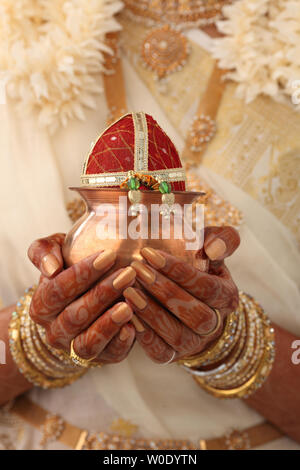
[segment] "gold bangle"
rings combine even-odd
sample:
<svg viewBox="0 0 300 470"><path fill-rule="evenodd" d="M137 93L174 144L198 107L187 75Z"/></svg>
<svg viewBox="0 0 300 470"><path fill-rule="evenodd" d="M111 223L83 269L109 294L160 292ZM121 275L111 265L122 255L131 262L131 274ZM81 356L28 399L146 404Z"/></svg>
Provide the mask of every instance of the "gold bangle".
<svg viewBox="0 0 300 470"><path fill-rule="evenodd" d="M274 330L269 319L264 312L261 306L248 295L240 292L240 305L248 316L248 321L255 321L254 336L255 343L250 342L248 347L249 351L255 351L256 358L251 364L250 369L245 362L245 358L238 359L237 364L241 361L241 373L237 371L236 375L231 373L232 377L227 384L226 378L222 384L222 377L219 384L211 384L209 379L196 372L193 378L204 390L218 398L245 398L253 393L264 383L271 371L275 357L275 351ZM258 347L261 348L261 352L254 350ZM262 332L261 340L259 332L260 328Z"/></svg>
<svg viewBox="0 0 300 470"><path fill-rule="evenodd" d="M206 382L209 385L218 389L223 389L234 388L250 379L256 371L263 357L265 349L265 336L263 323L257 311L253 309L245 314L247 318L247 329L245 346L239 358L235 362L233 366L224 373L214 377Z"/></svg>
<svg viewBox="0 0 300 470"><path fill-rule="evenodd" d="M79 378L85 373L85 369L78 370L71 375L61 378L50 377L40 371L35 367L33 365L30 360L26 355L23 347L20 329L21 327L21 318L23 314L29 315L29 307L35 288L26 289L25 295L21 298L17 304L16 309L13 313L9 326L9 340L11 355L20 372L28 381L34 385L45 389L63 387L72 383Z"/></svg>
<svg viewBox="0 0 300 470"><path fill-rule="evenodd" d="M183 365L190 368L195 368L213 363L219 361L223 359L225 355L228 355L235 345L235 336L238 329L239 323L238 314L238 310L231 313L226 319L225 327L222 336L209 348L203 352L199 354L192 357L184 358L179 360L177 364Z"/></svg>
<svg viewBox="0 0 300 470"><path fill-rule="evenodd" d="M97 367L101 367L101 363L95 362L91 362L98 356L95 356L89 359L86 359L82 358L75 352L74 347L74 342L75 339L76 338L72 339L70 347L70 352L69 356L72 361L77 365L86 368L99 366Z"/></svg>
<svg viewBox="0 0 300 470"><path fill-rule="evenodd" d="M237 336L237 341L235 346L227 361L220 364L214 369L203 369L205 370L198 369L194 369L183 366L188 372L194 375L205 377L209 380L213 376L227 372L236 362L240 356L244 348L246 336L246 321L244 316L241 316L241 328L239 333Z"/></svg>
<svg viewBox="0 0 300 470"><path fill-rule="evenodd" d="M261 363L255 374L247 381L243 384L237 387L229 389L218 389L211 386L203 382L200 377L194 376L194 380L206 391L212 395L217 398L246 398L256 391L261 386L268 376L271 369L270 369L269 365L272 360L272 355L270 349L266 349Z"/></svg>
<svg viewBox="0 0 300 470"><path fill-rule="evenodd" d="M62 369L59 370L56 366L56 364L49 364L49 357L43 357L40 352L37 348L33 341L33 338L31 326L33 323L30 317L27 313L23 311L20 318L20 336L21 340L22 348L27 359L31 362L32 366L43 374L50 377L57 378L64 378L68 375L74 375L74 364L72 370L67 371Z"/></svg>
<svg viewBox="0 0 300 470"><path fill-rule="evenodd" d="M42 341L39 334L35 323L32 320L30 325L32 340L33 340L34 346L37 350L37 353L40 354L43 359L52 366L56 368L65 372L69 372L74 371L74 363L70 360L67 362L62 354L62 360L54 356L50 350L46 348L46 345Z"/></svg>

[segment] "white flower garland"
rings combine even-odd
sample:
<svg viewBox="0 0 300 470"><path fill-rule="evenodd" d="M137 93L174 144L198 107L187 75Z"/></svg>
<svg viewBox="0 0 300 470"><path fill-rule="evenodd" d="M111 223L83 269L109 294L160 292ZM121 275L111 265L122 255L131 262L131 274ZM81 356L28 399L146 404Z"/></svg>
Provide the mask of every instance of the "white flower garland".
<svg viewBox="0 0 300 470"><path fill-rule="evenodd" d="M238 96L249 102L255 99L260 94L268 95L278 100L291 103L293 95L297 86L296 80L300 86L300 0L240 0L222 9L226 20L220 21L216 24L225 37L215 40L212 51L215 58L219 59L220 68L234 69L226 75L231 79L239 83L237 90ZM294 108L299 110L300 106Z"/></svg>
<svg viewBox="0 0 300 470"><path fill-rule="evenodd" d="M61 124L65 126L70 118L85 119L83 107L93 108L95 104L95 95L102 91L99 74L104 70L104 51L110 52L104 42L105 33L121 29L114 16L123 6L119 0L18 0L0 0L0 68L2 78L6 83L6 91L9 96L17 101L22 113L34 109L38 111L39 124L48 127L52 132Z"/></svg>

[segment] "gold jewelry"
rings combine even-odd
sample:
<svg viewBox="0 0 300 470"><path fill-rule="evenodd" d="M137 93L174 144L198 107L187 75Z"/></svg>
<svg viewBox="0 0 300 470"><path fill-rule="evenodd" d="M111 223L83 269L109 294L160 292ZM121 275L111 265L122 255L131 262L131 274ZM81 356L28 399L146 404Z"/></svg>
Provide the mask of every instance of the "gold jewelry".
<svg viewBox="0 0 300 470"><path fill-rule="evenodd" d="M216 325L212 330L207 333L202 334L199 336L210 336L214 334L219 328L221 324L222 320L221 317L220 312L219 310L212 307L210 308L215 312L217 319Z"/></svg>
<svg viewBox="0 0 300 470"><path fill-rule="evenodd" d="M74 342L75 338L71 341L70 350L70 356L69 354L70 359L77 365L86 368L97 366L101 367L101 364L96 362L95 363L91 362L98 356L95 356L89 359L85 359L80 357L74 350Z"/></svg>
<svg viewBox="0 0 300 470"><path fill-rule="evenodd" d="M35 324L34 325L37 332L38 340L42 342L41 343L54 357L58 359L58 362L66 367L66 369L69 367L73 369L74 367L74 363L70 360L69 356L66 352L62 350L56 349L48 344L45 330L41 325Z"/></svg>
<svg viewBox="0 0 300 470"><path fill-rule="evenodd" d="M194 443L188 440L150 438L146 439L134 436L137 427L129 422L125 422L118 426L111 425L110 427L113 432L90 432L86 429L77 427L65 421L59 415L51 415L43 408L29 400L27 396L22 395L17 398L11 412L18 418L42 432L46 442L49 442L48 436L54 435L56 440L62 444L74 450L135 450L139 449L152 450L242 450L250 448L255 448L279 438L283 436L282 433L267 422L241 430L235 429L229 430L225 435L207 439L197 439L198 443Z"/></svg>
<svg viewBox="0 0 300 470"><path fill-rule="evenodd" d="M226 82L224 79L225 72L216 65L215 64L207 84L206 89L198 104L197 110L187 133L185 141L185 146L182 152L183 160L189 162L192 166L200 164L206 148L208 144L213 138L216 133L217 128L215 119L216 120L219 108L226 86Z"/></svg>
<svg viewBox="0 0 300 470"><path fill-rule="evenodd" d="M63 377L57 376L58 370L54 368L50 369L50 363L47 364L38 356L37 351L33 346L29 329L25 328L25 318L29 316L29 308L35 287L26 290L24 295L17 304L16 309L13 313L9 326L9 341L11 354L21 374L30 382L34 385L47 389L61 387L71 384L85 373L84 369L79 369L74 367L72 371L66 371ZM47 366L47 372L42 370L45 365Z"/></svg>
<svg viewBox="0 0 300 470"><path fill-rule="evenodd" d="M168 23L160 28L152 30L145 39L142 45L141 57L144 65L155 73L158 80L162 79L171 73L181 70L188 58L190 51L189 44L185 36L175 29L173 29Z"/></svg>
<svg viewBox="0 0 300 470"><path fill-rule="evenodd" d="M222 335L214 344L205 351L199 354L192 357L180 359L178 363L185 366L189 368L196 368L202 366L208 365L215 362L219 361L232 350L235 344L236 333L237 333L239 324L238 317L238 311L233 311L226 319L225 327Z"/></svg>
<svg viewBox="0 0 300 470"><path fill-rule="evenodd" d="M224 388L234 387L237 383L245 381L252 376L256 369L257 365L261 359L264 351L264 334L261 321L258 318L255 312L249 312L247 320L247 332L243 350L240 356L233 366L226 371L213 377L207 381L209 385Z"/></svg>
<svg viewBox="0 0 300 470"><path fill-rule="evenodd" d="M28 314L24 315L22 314L20 318L20 335L23 349L26 356L31 362L34 367L44 374L57 378L61 377L66 377L67 373L65 369L59 370L57 366L58 362L54 361L50 363L49 359L51 360L48 355L42 356L38 350L35 343L34 344L33 337L31 327L32 320ZM72 375L74 372L74 366L71 373Z"/></svg>
<svg viewBox="0 0 300 470"><path fill-rule="evenodd" d="M52 351L48 348L46 346L42 340L38 331L37 326L34 322L30 321L30 327L31 331L30 335L33 341L34 346L37 350L37 354L38 354L48 363L58 369L64 371L64 374L68 370L74 370L74 364L69 361L64 360L64 355L55 356Z"/></svg>
<svg viewBox="0 0 300 470"><path fill-rule="evenodd" d="M221 374L225 372L229 369L235 364L241 353L244 347L246 336L246 329L245 320L244 316L241 317L242 323L242 327L238 336L237 342L228 361L222 363L214 369L208 369L204 370L187 368L183 366L188 371L192 373L193 375L209 377L213 375Z"/></svg>
<svg viewBox="0 0 300 470"><path fill-rule="evenodd" d="M180 0L176 1L170 0L124 0L125 6L124 13L131 19L149 26L166 23L171 25L177 29L189 29L195 27L202 27L214 23L222 17L222 10L223 6L231 3L235 0Z"/></svg>
<svg viewBox="0 0 300 470"><path fill-rule="evenodd" d="M209 115L201 113L199 116L195 116L190 127L188 140L189 142L191 152L200 152L207 143L212 139L216 132L216 124L215 120L210 117Z"/></svg>
<svg viewBox="0 0 300 470"><path fill-rule="evenodd" d="M209 393L218 398L243 398L247 397L256 391L264 382L267 378L271 370L275 357L275 351L274 330L271 325L270 321L265 314L261 306L252 298L248 295L240 292L240 302L239 306L241 313L246 317L246 337L241 339L242 342L238 349L242 350L240 355L233 362L231 357L224 363L225 367L221 368L220 366L212 370L206 371L203 367L198 370L189 370L193 375L194 380L205 390ZM230 366L228 368L228 362L230 362Z"/></svg>
<svg viewBox="0 0 300 470"><path fill-rule="evenodd" d="M41 448L45 449L48 443L53 442L59 440L63 432L65 427L64 420L60 416L48 413L45 418L41 431L42 433L42 437L40 442Z"/></svg>

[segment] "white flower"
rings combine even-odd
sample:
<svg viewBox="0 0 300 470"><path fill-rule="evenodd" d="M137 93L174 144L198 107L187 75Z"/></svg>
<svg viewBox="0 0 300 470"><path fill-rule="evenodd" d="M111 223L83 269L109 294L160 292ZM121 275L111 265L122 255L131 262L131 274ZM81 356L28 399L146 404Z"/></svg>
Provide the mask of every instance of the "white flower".
<svg viewBox="0 0 300 470"><path fill-rule="evenodd" d="M104 43L105 33L119 30L121 28L113 16L122 8L123 4L118 0L18 0L14 2L10 0L0 0L0 71L4 72L7 79L6 91L10 97L16 100L22 113L36 108L39 113L39 123L43 126L48 126L52 132L60 125L66 125L70 118L84 119L84 107L91 108L95 107L95 95L102 91L99 81L99 74L104 71L104 52L112 53Z"/></svg>
<svg viewBox="0 0 300 470"><path fill-rule="evenodd" d="M280 101L291 102L291 97L294 91L291 85L294 81L300 79L300 0L246 0L240 0L222 9L225 19L217 23L219 29L225 36L214 41L212 53L215 58L219 60L219 67L229 69L227 77L239 83L237 90L238 96L249 102L255 99L260 94L264 94Z"/></svg>

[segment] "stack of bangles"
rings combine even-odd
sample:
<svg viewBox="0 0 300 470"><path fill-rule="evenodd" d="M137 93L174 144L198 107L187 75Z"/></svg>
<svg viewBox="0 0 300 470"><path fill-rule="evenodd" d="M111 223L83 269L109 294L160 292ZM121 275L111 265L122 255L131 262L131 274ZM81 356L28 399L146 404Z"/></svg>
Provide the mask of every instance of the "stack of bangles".
<svg viewBox="0 0 300 470"><path fill-rule="evenodd" d="M238 309L227 317L223 333L220 338L201 354L178 361L178 363L191 373L196 381L204 390L218 398L240 398L248 396L259 388L269 375L275 356L274 330L260 305L248 295L240 292ZM80 358L74 351L72 341L70 353L54 348L47 343L45 331L43 327L34 323L29 314L30 303L35 289L34 287L27 290L24 295L17 304L16 309L13 313L9 328L9 338L11 354L20 371L28 381L36 386L44 388L52 388L63 387L72 383L83 375L89 367L98 366L101 364Z"/></svg>
<svg viewBox="0 0 300 470"><path fill-rule="evenodd" d="M178 361L187 371L191 373L198 384L207 392L218 398L246 398L257 390L267 378L271 370L275 357L275 350L274 331L268 318L259 304L247 294L240 292L238 309L227 317L222 336L201 354Z"/></svg>
<svg viewBox="0 0 300 470"><path fill-rule="evenodd" d="M47 343L45 330L42 326L38 325L30 318L29 309L35 287L26 290L24 296L20 299L12 316L9 327L9 343L12 356L20 371L25 378L34 385L45 389L63 387L72 383L82 376L86 371L88 367L93 367L94 363L85 360L76 355L71 344L71 351L69 355L64 351L54 348Z"/></svg>

